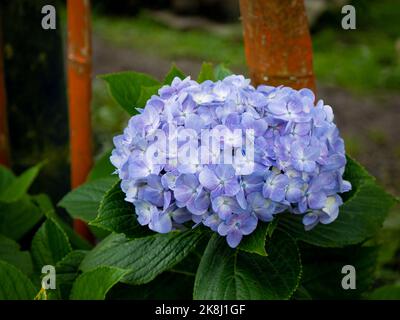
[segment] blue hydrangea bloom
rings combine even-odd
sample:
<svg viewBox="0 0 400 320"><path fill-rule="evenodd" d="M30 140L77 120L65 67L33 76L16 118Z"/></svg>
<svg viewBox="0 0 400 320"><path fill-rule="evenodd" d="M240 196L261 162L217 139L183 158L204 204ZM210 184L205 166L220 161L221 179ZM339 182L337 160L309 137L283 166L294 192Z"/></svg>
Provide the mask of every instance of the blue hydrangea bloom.
<svg viewBox="0 0 400 320"><path fill-rule="evenodd" d="M316 102L314 95L310 89L295 90L289 87L251 86L250 81L242 76L232 75L218 82L206 81L200 84L188 77L183 80L175 78L171 84L164 86L148 100L144 109L138 109L139 114L132 117L122 135L115 137L111 160L121 180L121 188L126 195L125 200L133 204L139 223L159 233L166 233L173 230L201 224L226 237L229 246L236 248L244 236L251 234L259 223L273 220L275 215L285 212L302 215L305 229L310 230L319 223L326 224L333 222L338 216L342 200L339 194L351 190L351 184L342 178L346 161L344 143L334 122L332 108L321 101ZM204 143L204 132L215 129L220 130L219 145L214 149ZM253 153L242 146L245 139L254 145ZM220 161L228 153L232 161ZM251 129L254 136L246 136L245 131ZM159 161L147 156L152 151Z"/></svg>

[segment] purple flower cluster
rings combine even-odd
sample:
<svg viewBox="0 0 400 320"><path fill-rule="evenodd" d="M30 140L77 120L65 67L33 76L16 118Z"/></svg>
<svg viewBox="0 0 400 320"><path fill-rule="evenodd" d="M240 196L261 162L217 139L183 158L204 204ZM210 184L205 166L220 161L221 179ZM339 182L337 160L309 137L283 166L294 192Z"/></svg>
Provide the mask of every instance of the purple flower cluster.
<svg viewBox="0 0 400 320"><path fill-rule="evenodd" d="M309 230L319 223L328 224L336 219L342 200L338 194L352 189L350 183L342 178L346 161L344 143L333 120L333 110L320 100L315 105L315 96L309 89L295 90L289 87L251 86L250 81L242 76L232 75L218 82L206 81L200 84L188 78L182 80L176 77L170 85L163 86L130 121L123 134L115 137L111 160L121 180L121 187L126 195L125 200L134 204L139 223L157 232L164 233L183 227L189 221L204 225L226 237L230 247L237 247L243 236L254 232L259 221L271 221L275 215L284 211L303 215L304 229ZM210 156L219 158L226 147L234 154L232 163L211 162L203 163L194 155L192 161L179 162L179 155L191 148L197 151L203 148L200 137L202 131L219 127L227 128L216 156L210 152ZM158 130L165 132L168 140L177 140L177 148L168 148L165 157L168 161L163 164L153 161L146 156L147 150L161 143L161 139L155 138ZM232 132L236 129L253 129L254 159L246 159L246 152ZM184 128L199 134L195 144L182 137ZM244 170L251 164L252 170Z"/></svg>

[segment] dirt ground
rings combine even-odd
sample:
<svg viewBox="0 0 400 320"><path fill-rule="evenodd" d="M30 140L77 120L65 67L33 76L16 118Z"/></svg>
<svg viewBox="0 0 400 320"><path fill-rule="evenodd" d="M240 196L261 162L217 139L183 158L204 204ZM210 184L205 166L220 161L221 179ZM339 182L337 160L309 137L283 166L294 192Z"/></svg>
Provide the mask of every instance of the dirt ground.
<svg viewBox="0 0 400 320"><path fill-rule="evenodd" d="M346 139L347 150L361 162L390 191L399 196L400 192L400 93L376 93L372 92L367 95L359 95L338 87L328 87L319 82L318 87L318 97L333 107L337 123L342 135ZM133 70L148 73L160 79L166 74L172 62L155 55L149 55L126 48L115 48L95 34L93 40L94 75L120 71ZM179 59L174 62L187 74L197 75L202 61L187 59ZM235 72L246 73L246 70L234 70Z"/></svg>

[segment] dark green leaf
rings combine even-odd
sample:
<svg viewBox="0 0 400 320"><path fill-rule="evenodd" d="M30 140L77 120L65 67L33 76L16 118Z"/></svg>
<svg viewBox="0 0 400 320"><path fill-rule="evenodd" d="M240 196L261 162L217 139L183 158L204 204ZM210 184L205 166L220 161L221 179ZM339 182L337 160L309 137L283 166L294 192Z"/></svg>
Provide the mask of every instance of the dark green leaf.
<svg viewBox="0 0 400 320"><path fill-rule="evenodd" d="M346 248L321 248L304 244L301 248L303 267L303 274L302 285L314 299L352 299L359 298L362 293L368 290L374 278L374 273L376 266L377 247L363 247L359 245L344 247ZM342 268L346 265L354 266L356 273L356 289L352 289L344 290L342 286L342 279L347 275L342 273Z"/></svg>
<svg viewBox="0 0 400 320"><path fill-rule="evenodd" d="M241 251L242 250L234 250L228 247L225 239L215 234L211 239L203 256L196 275L194 290L194 298L197 299L277 299L289 299L299 284L301 273L301 267L298 249L294 240L284 232L276 231L273 235L270 242L268 253L266 257Z"/></svg>
<svg viewBox="0 0 400 320"><path fill-rule="evenodd" d="M29 188L38 174L43 164L39 164L22 173L21 175L11 181L11 182L0 194L0 201L5 202L13 202L18 200L27 193Z"/></svg>
<svg viewBox="0 0 400 320"><path fill-rule="evenodd" d="M2 192L12 184L15 179L15 177L13 173L7 168L1 165L0 166L0 194L2 194Z"/></svg>
<svg viewBox="0 0 400 320"><path fill-rule="evenodd" d="M25 275L18 269L12 265L4 261L0 261L0 300L33 300L35 295L36 291L30 279Z"/></svg>
<svg viewBox="0 0 400 320"><path fill-rule="evenodd" d="M110 177L108 178L103 178L88 182L84 184L73 190L65 196L61 200L58 205L66 209L70 215L74 218L84 220L82 221L88 222L96 218L98 208L103 197L107 190L109 190L117 180L117 177Z"/></svg>
<svg viewBox="0 0 400 320"><path fill-rule="evenodd" d="M293 293L292 299L295 300L312 300L312 298L308 291L302 286L299 286L294 294Z"/></svg>
<svg viewBox="0 0 400 320"><path fill-rule="evenodd" d="M33 271L32 261L29 251L20 251L20 245L15 241L4 236L0 234L0 259L9 263L20 269L24 273L29 276Z"/></svg>
<svg viewBox="0 0 400 320"><path fill-rule="evenodd" d="M129 71L127 72L123 72L104 75L100 77L107 82L111 94L118 104L124 108L130 115L136 114L137 101L138 101L140 95L140 91L142 86L154 86L160 84L157 80L145 74L134 72Z"/></svg>
<svg viewBox="0 0 400 320"><path fill-rule="evenodd" d="M267 256L267 253L265 249L265 245L266 241L268 225L270 225L266 223L260 222L257 227L257 228L253 233L249 235L244 237L240 244L238 248L241 250L251 253L255 253L260 255L263 256Z"/></svg>
<svg viewBox="0 0 400 320"><path fill-rule="evenodd" d="M201 83L207 80L215 81L215 78L213 66L211 63L203 62L197 81L200 83Z"/></svg>
<svg viewBox="0 0 400 320"><path fill-rule="evenodd" d="M118 283L128 271L121 269L113 267L108 267L102 266L82 274L77 279L73 285L71 292L70 299L73 300L104 300L108 291L117 283Z"/></svg>
<svg viewBox="0 0 400 320"><path fill-rule="evenodd" d="M276 229L278 225L278 219L276 219L272 220L272 221L268 223L267 230L267 236L272 237L273 233Z"/></svg>
<svg viewBox="0 0 400 320"><path fill-rule="evenodd" d="M8 237L18 241L40 221L43 215L39 208L34 204L28 196L23 196L20 200L10 203L0 202L0 233Z"/></svg>
<svg viewBox="0 0 400 320"><path fill-rule="evenodd" d="M32 196L32 200L33 200L48 219L52 219L54 221L63 229L70 241L73 248L78 249L84 250L88 250L92 248L92 246L87 240L83 238L74 231L69 224L68 224L62 219L58 216L52 204L51 199L47 195L43 194L38 194L40 195Z"/></svg>
<svg viewBox="0 0 400 320"><path fill-rule="evenodd" d="M57 282L57 289L59 293L61 299L68 299L70 294L71 289L74 282L78 276L79 272L79 267L81 263L87 252L80 250L76 250L69 253L62 259L56 264Z"/></svg>
<svg viewBox="0 0 400 320"><path fill-rule="evenodd" d="M51 219L47 219L39 229L35 235L32 241L32 245L31 250L36 269L39 270L45 265L54 265L68 254L72 249L66 234L56 222Z"/></svg>
<svg viewBox="0 0 400 320"><path fill-rule="evenodd" d="M75 250L70 252L64 257L59 261L57 262L56 267L57 273L57 277L58 277L64 276L71 280L71 276L73 276L78 273L80 264L86 255L88 251L82 250Z"/></svg>
<svg viewBox="0 0 400 320"><path fill-rule="evenodd" d="M250 253L254 253L258 254L262 256L268 256L265 248L267 239L267 235L270 239L277 225L278 220L274 218L274 220L268 223L260 222L259 223L256 230L251 234L249 236L245 236L241 242L238 248L239 249Z"/></svg>
<svg viewBox="0 0 400 320"><path fill-rule="evenodd" d="M99 207L98 214L95 220L91 221L90 225L105 229L112 232L123 233L131 237L135 237L153 234L147 228L140 225L137 220L133 204L125 201L125 195L120 187L120 182L117 182L104 196Z"/></svg>
<svg viewBox="0 0 400 320"><path fill-rule="evenodd" d="M163 82L164 85L170 85L175 77L177 77L183 80L184 78L185 80L186 76L174 63L171 67L171 68L167 74Z"/></svg>
<svg viewBox="0 0 400 320"><path fill-rule="evenodd" d="M39 194L37 195L31 196L31 200L35 203L41 212L45 215L50 211L54 211L55 209L53 205L52 201L48 195L46 194Z"/></svg>
<svg viewBox="0 0 400 320"><path fill-rule="evenodd" d="M166 271L147 284L139 285L129 285L122 283L120 283L113 287L107 295L107 299L112 300L145 300L149 299L154 300L186 300L191 297L193 292L194 276L193 276Z"/></svg>
<svg viewBox="0 0 400 320"><path fill-rule="evenodd" d="M202 233L197 231L190 230L185 232L173 232L166 234L158 234L141 238L131 239L126 238L123 234L112 234L104 240L86 256L81 265L81 270L86 272L100 266L107 266L120 268L131 271L124 278L122 282L130 284L143 284L149 282L161 273L171 268L176 264L183 260L202 238Z"/></svg>

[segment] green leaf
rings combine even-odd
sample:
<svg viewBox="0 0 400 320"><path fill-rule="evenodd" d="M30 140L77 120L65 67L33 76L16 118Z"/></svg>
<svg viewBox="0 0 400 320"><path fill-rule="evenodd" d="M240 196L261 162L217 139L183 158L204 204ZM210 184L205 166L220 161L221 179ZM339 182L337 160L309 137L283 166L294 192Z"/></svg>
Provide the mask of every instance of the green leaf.
<svg viewBox="0 0 400 320"><path fill-rule="evenodd" d="M177 77L181 79L182 80L186 78L186 76L183 71L182 71L174 64L172 64L171 68L167 74L163 82L164 85L170 85L175 77Z"/></svg>
<svg viewBox="0 0 400 320"><path fill-rule="evenodd" d="M166 271L147 284L139 285L128 285L123 283L119 283L112 288L107 295L107 300L145 300L149 299L154 300L186 300L192 295L193 291L194 277L190 275L180 274L172 272Z"/></svg>
<svg viewBox="0 0 400 320"><path fill-rule="evenodd" d="M245 236L241 242L238 248L239 249L247 252L252 253L258 254L262 256L267 256L267 251L266 253L265 246L268 226L269 224L260 222L262 223L259 223L256 229L253 233L248 236Z"/></svg>
<svg viewBox="0 0 400 320"><path fill-rule="evenodd" d="M58 205L66 209L71 216L76 219L80 219L86 222L93 220L96 217L98 208L103 197L107 190L111 188L117 179L118 178L112 177L107 178L103 178L88 182L71 191L65 196L61 200Z"/></svg>
<svg viewBox="0 0 400 320"><path fill-rule="evenodd" d="M400 284L396 284L392 285L387 285L376 289L368 295L368 299L371 300L400 300Z"/></svg>
<svg viewBox="0 0 400 320"><path fill-rule="evenodd" d="M112 150L105 152L95 163L88 176L87 181L91 181L96 180L102 178L111 178L113 173L115 170L115 168L110 161L111 151Z"/></svg>
<svg viewBox="0 0 400 320"><path fill-rule="evenodd" d="M352 183L353 191L348 195L346 195L346 202L340 207L338 218L333 222L326 225L320 224L310 231L305 231L301 221L302 217L295 215L282 215L279 223L285 230L298 239L311 244L324 247L341 247L359 243L372 236L380 229L389 210L394 203L393 197L386 193L385 190L376 183L374 178L368 174L364 168L353 160L349 158L344 177Z"/></svg>
<svg viewBox="0 0 400 320"><path fill-rule="evenodd" d="M51 219L47 219L39 229L36 233L32 241L31 251L34 263L37 270L41 270L44 265L54 265L68 254L72 249L67 236L65 232L61 228L55 221Z"/></svg>
<svg viewBox="0 0 400 320"><path fill-rule="evenodd" d="M139 107L144 108L147 102L152 96L157 94L160 87L160 85L156 85L154 86L142 86L140 91L140 95L137 102L137 107Z"/></svg>
<svg viewBox="0 0 400 320"><path fill-rule="evenodd" d="M84 273L78 277L73 286L71 291L70 300L104 300L108 291L117 283L118 283L128 271L121 269L113 267L107 267L103 266Z"/></svg>
<svg viewBox="0 0 400 320"><path fill-rule="evenodd" d="M87 240L83 238L74 231L69 224L68 224L62 219L58 216L53 206L50 198L45 194L40 194L38 195L32 196L32 200L33 200L48 219L51 219L57 223L63 230L66 234L71 243L72 247L76 249L88 250L92 248L92 246Z"/></svg>
<svg viewBox="0 0 400 320"><path fill-rule="evenodd" d="M202 238L202 233L197 230L190 230L185 232L171 232L167 234L158 234L141 238L131 239L126 238L123 234L112 234L104 240L88 254L82 262L81 266L81 270L86 272L100 266L107 266L120 268L131 271L124 278L122 282L130 284L143 284L149 282L161 273L169 269L182 260L183 260Z"/></svg>
<svg viewBox="0 0 400 320"><path fill-rule="evenodd" d="M129 72L124 72L109 74L101 76L107 83L111 94L118 104L122 107L131 115L137 114L136 113L137 102L140 95L140 91L142 86L152 86L159 85L159 82L155 79L145 74L136 72L128 71Z"/></svg>
<svg viewBox="0 0 400 320"><path fill-rule="evenodd" d="M24 197L17 201L9 203L0 202L0 233L8 237L18 241L40 221L43 216L42 212L39 209L31 200L28 196L24 196Z"/></svg>
<svg viewBox="0 0 400 320"><path fill-rule="evenodd" d="M36 291L30 279L25 275L18 269L12 265L4 261L0 261L0 300L33 300L35 295Z"/></svg>
<svg viewBox="0 0 400 320"><path fill-rule="evenodd" d="M55 209L53 205L52 201L48 195L46 194L40 194L29 197L31 198L31 199L45 216L48 213L46 212L54 211Z"/></svg>
<svg viewBox="0 0 400 320"><path fill-rule="evenodd" d="M275 219L269 223L259 222L259 223L256 229L251 235L245 236L238 247L238 249L251 253L255 253L264 256L268 256L265 248L267 239L267 235L270 239L277 225L277 219Z"/></svg>
<svg viewBox="0 0 400 320"><path fill-rule="evenodd" d="M266 234L267 232L267 236L272 237L273 233L276 229L278 225L278 219L275 219L268 223Z"/></svg>
<svg viewBox="0 0 400 320"><path fill-rule="evenodd" d="M83 259L87 253L87 251L80 250L76 250L69 253L62 259L56 264L57 282L57 289L59 290L60 298L63 299L68 299L74 282L79 274L79 267Z"/></svg>
<svg viewBox="0 0 400 320"><path fill-rule="evenodd" d="M88 251L82 250L75 250L70 252L64 257L59 261L58 261L56 265L57 275L57 279L60 280L60 279L71 280L79 271L79 267L81 263L86 255Z"/></svg>
<svg viewBox="0 0 400 320"><path fill-rule="evenodd" d="M293 293L292 299L295 300L312 300L312 298L308 291L302 286L299 286L294 294Z"/></svg>
<svg viewBox="0 0 400 320"><path fill-rule="evenodd" d="M224 64L220 64L216 66L214 72L215 76L215 80L222 80L226 77L233 74L233 72L229 69L224 66Z"/></svg>
<svg viewBox="0 0 400 320"><path fill-rule="evenodd" d="M7 168L1 165L0 166L0 194L13 183L14 180L16 179L13 173Z"/></svg>
<svg viewBox="0 0 400 320"><path fill-rule="evenodd" d="M56 271L56 288L47 290L42 287L35 299L54 300L68 300L70 295L71 290L74 282L79 274L79 266L87 252L82 250L76 250L68 253L66 256L56 263L55 267ZM42 276L46 276L43 273Z"/></svg>
<svg viewBox="0 0 400 320"><path fill-rule="evenodd" d="M196 276L194 290L194 299L207 299L211 300L218 299L289 299L299 284L301 273L301 267L299 253L296 243L292 238L285 233L280 231L275 231L271 240L269 248L269 255L266 257L241 251L242 250L234 250L228 247L225 239L215 234L211 239L207 247L199 266Z"/></svg>
<svg viewBox="0 0 400 320"><path fill-rule="evenodd" d="M201 83L207 80L215 81L215 78L214 71L212 63L203 62L200 72L197 79L198 82Z"/></svg>
<svg viewBox="0 0 400 320"><path fill-rule="evenodd" d="M29 251L20 251L20 245L15 241L4 236L0 234L0 259L9 263L20 269L24 273L28 276L32 274L33 270L32 261Z"/></svg>
<svg viewBox="0 0 400 320"><path fill-rule="evenodd" d="M27 193L29 188L38 174L43 164L39 164L27 170L19 176L11 181L10 185L6 188L0 193L0 201L5 202L13 202L18 200Z"/></svg>
<svg viewBox="0 0 400 320"><path fill-rule="evenodd" d="M136 237L154 234L145 227L141 226L137 221L137 218L135 213L133 204L125 201L125 195L120 187L120 182L117 182L104 196L99 207L98 214L95 220L91 221L90 225L98 227L112 232L123 233L131 237Z"/></svg>
<svg viewBox="0 0 400 320"><path fill-rule="evenodd" d="M341 248L324 248L303 244L301 247L303 267L303 274L302 285L314 299L355 299L360 297L362 293L368 290L374 279L374 274L376 266L377 247L365 247L358 245ZM346 265L354 266L356 273L356 289L344 290L342 286L342 279L347 275L342 273L342 268Z"/></svg>

